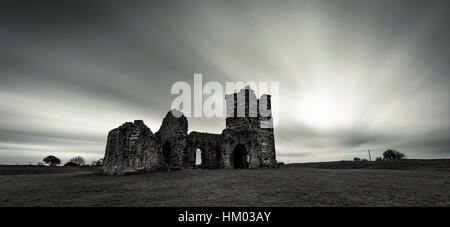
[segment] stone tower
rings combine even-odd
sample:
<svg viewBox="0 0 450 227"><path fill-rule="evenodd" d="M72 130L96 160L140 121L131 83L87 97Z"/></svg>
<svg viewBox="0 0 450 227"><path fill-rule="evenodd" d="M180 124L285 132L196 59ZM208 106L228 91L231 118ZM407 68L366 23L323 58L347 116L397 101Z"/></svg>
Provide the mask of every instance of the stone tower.
<svg viewBox="0 0 450 227"><path fill-rule="evenodd" d="M236 93L226 95L226 105L227 109L226 128L222 133L223 137L225 157L224 162L225 168L248 168L269 167L276 166L277 162L275 152L272 114L271 111L271 96L267 95L262 95L260 99L257 98L253 90L248 86Z"/></svg>

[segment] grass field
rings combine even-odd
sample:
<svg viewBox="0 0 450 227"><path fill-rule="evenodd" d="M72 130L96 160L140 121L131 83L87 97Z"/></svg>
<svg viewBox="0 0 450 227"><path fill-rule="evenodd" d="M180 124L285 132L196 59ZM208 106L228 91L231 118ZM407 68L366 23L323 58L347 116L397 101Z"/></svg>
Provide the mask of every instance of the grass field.
<svg viewBox="0 0 450 227"><path fill-rule="evenodd" d="M340 162L293 164L276 169L208 170L192 169L124 176L104 176L95 168L82 168L14 166L0 166L0 206L450 206L450 160L407 160L394 162L371 162L366 163Z"/></svg>

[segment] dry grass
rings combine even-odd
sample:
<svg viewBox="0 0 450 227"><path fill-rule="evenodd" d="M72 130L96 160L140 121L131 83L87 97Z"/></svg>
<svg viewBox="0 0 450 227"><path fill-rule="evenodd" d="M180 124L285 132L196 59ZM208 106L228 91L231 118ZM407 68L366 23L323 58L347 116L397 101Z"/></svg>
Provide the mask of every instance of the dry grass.
<svg viewBox="0 0 450 227"><path fill-rule="evenodd" d="M50 174L22 175L0 175L0 206L450 206L450 170L445 168L422 168L402 170L376 169L332 169L308 168L292 165L278 169L208 170L194 169L126 176L103 176L96 169L82 168L59 174L55 172Z"/></svg>

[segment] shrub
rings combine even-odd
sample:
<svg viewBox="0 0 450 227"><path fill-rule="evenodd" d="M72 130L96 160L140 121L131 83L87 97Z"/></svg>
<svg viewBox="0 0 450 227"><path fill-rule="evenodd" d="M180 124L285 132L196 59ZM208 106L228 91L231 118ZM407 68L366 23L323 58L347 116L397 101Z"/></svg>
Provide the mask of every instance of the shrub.
<svg viewBox="0 0 450 227"><path fill-rule="evenodd" d="M101 167L103 163L103 159L98 159L100 160L94 161L90 164L92 165L90 166Z"/></svg>
<svg viewBox="0 0 450 227"><path fill-rule="evenodd" d="M80 166L76 163L72 162L68 161L70 162L68 162L63 166Z"/></svg>
<svg viewBox="0 0 450 227"><path fill-rule="evenodd" d="M406 155L398 151L391 149L387 150L383 153L383 160L397 160L406 159L407 157Z"/></svg>

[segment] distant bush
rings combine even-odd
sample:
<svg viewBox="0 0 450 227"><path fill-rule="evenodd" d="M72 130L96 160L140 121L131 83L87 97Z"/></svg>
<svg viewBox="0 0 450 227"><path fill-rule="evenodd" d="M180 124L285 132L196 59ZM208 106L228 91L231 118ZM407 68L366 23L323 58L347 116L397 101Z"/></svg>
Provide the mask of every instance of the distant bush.
<svg viewBox="0 0 450 227"><path fill-rule="evenodd" d="M358 157L356 157L352 160L355 162L361 161L362 160Z"/></svg>
<svg viewBox="0 0 450 227"><path fill-rule="evenodd" d="M384 159L382 157L378 157L377 156L376 161L382 161Z"/></svg>
<svg viewBox="0 0 450 227"><path fill-rule="evenodd" d="M80 166L76 163L72 162L68 161L70 162L68 162L63 166Z"/></svg>
<svg viewBox="0 0 450 227"><path fill-rule="evenodd" d="M85 165L85 159L83 157L79 156L72 158L68 161L76 164L79 166L81 166Z"/></svg>
<svg viewBox="0 0 450 227"><path fill-rule="evenodd" d="M98 159L100 160L94 161L90 164L92 165L90 166L101 167L103 163L103 159Z"/></svg>
<svg viewBox="0 0 450 227"><path fill-rule="evenodd" d="M277 168L278 168L285 165L285 163L283 162L278 162L277 164Z"/></svg>
<svg viewBox="0 0 450 227"><path fill-rule="evenodd" d="M60 164L61 163L60 159L59 159L56 157L52 155L48 156L43 159L43 162L51 166L56 166Z"/></svg>
<svg viewBox="0 0 450 227"><path fill-rule="evenodd" d="M384 151L383 154L383 160L397 160L406 159L407 157L406 155L398 151L391 149Z"/></svg>

